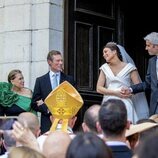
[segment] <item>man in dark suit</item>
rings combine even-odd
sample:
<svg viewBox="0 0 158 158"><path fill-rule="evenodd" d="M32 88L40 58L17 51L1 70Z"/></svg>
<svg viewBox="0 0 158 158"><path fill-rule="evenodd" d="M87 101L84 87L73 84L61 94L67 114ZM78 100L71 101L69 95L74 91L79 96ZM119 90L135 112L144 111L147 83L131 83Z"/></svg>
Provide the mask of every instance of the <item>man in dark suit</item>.
<svg viewBox="0 0 158 158"><path fill-rule="evenodd" d="M32 102L32 108L37 111L40 112L41 112L41 134L42 134L49 130L51 126L50 115L50 113L47 107L44 103L44 101L45 99L52 90L61 83L66 80L74 86L75 86L75 83L72 76L67 75L62 72L63 62L62 55L59 51L53 50L49 52L47 56L47 61L50 68L50 71L44 75L36 79L35 85L33 93Z"/></svg>
<svg viewBox="0 0 158 158"><path fill-rule="evenodd" d="M149 34L143 39L146 41L146 45L145 49L148 51L149 55L153 56L153 57L149 59L148 67L145 81L141 83L131 86L131 88L127 90L124 91L126 94L131 93L135 94L136 93L144 91L150 90L151 94L150 95L150 106L149 108L150 116L156 113L158 113L158 33L154 32L153 32Z"/></svg>
<svg viewBox="0 0 158 158"><path fill-rule="evenodd" d="M108 146L112 149L112 151L114 158L131 158L133 154L131 150L128 147L126 143L126 136L125 138L126 129L129 129L130 123L127 119L127 111L124 102L119 99L110 99L105 102L104 101L99 112L99 122L101 127L103 131L104 137Z"/></svg>

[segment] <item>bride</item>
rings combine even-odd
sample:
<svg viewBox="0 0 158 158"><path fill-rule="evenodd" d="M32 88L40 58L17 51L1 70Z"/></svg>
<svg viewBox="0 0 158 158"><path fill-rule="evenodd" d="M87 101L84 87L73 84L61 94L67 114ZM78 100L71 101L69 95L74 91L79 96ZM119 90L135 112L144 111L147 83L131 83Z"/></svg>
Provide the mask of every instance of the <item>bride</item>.
<svg viewBox="0 0 158 158"><path fill-rule="evenodd" d="M103 102L109 99L110 98L114 98L121 99L125 103L127 111L128 120L132 122L132 123L136 123L139 119L146 118L148 118L149 114L148 106L144 93L140 93L132 96L124 95L126 94L121 93L121 88L125 86L130 88L131 84L136 84L141 82L137 69L134 64L133 60L131 58L126 52L123 47L113 42L109 42L104 46L103 51L103 56L106 61L106 63L101 66L100 69L101 70L99 76L97 84L97 92L101 94L103 94Z"/></svg>

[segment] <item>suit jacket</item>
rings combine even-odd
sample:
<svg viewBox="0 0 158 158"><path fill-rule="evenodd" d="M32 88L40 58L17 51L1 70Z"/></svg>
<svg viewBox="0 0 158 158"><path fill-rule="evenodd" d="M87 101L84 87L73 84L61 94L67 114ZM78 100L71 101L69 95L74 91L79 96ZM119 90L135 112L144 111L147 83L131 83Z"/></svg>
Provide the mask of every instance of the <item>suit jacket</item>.
<svg viewBox="0 0 158 158"><path fill-rule="evenodd" d="M156 69L156 64L157 56L155 56L151 58L150 57L149 61L146 77L145 81L139 84L137 84L130 87L133 89L133 93L136 93L144 91L149 90L151 91L150 100L150 108L149 106L150 115L156 114L155 113L157 108L158 102L158 83Z"/></svg>
<svg viewBox="0 0 158 158"><path fill-rule="evenodd" d="M111 148L113 155L114 158L131 158L133 155L132 151L126 146L124 145L110 145L109 147Z"/></svg>
<svg viewBox="0 0 158 158"><path fill-rule="evenodd" d="M46 105L44 104L43 104L39 106L37 106L36 101L40 100L41 98L44 102L45 99L52 90L51 81L50 82L49 71L48 73L42 76L37 78L35 84L32 100L32 101L31 105L33 109L39 112L41 112L41 134L44 133L50 129L51 125L50 116L50 112L49 114L48 109ZM66 80L66 81L70 82L74 87L75 85L75 83L72 76L67 75L61 72L60 79L60 83L61 83Z"/></svg>

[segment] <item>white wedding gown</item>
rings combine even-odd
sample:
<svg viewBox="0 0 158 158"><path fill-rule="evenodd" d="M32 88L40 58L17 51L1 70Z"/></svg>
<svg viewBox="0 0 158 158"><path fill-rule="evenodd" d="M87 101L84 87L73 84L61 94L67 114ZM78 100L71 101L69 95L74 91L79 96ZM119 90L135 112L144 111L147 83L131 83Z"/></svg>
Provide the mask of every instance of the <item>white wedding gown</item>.
<svg viewBox="0 0 158 158"><path fill-rule="evenodd" d="M144 94L141 94L141 98L137 97L138 100L135 100L135 95L130 98L125 98L127 99L120 98L116 96L108 95L104 95L103 100L104 101L109 100L107 99L115 98L120 99L125 103L127 111L128 120L135 124L138 119L147 118L148 118L149 114L147 102L145 97ZM123 86L130 87L132 83L131 80L130 75L131 71L135 70L136 68L135 66L130 63L129 63L116 75L115 76L107 63L106 63L102 65L100 69L103 71L106 77L106 83L105 87L108 89L115 90L121 89L122 87ZM134 97L134 101L133 103L133 99Z"/></svg>

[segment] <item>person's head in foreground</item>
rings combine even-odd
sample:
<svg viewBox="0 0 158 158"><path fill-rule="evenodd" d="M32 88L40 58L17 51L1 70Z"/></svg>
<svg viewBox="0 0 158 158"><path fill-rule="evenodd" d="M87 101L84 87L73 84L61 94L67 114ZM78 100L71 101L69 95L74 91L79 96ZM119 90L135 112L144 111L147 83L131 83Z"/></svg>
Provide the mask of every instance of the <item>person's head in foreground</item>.
<svg viewBox="0 0 158 158"><path fill-rule="evenodd" d="M106 145L104 141L95 134L93 133L89 133L90 132L86 133L80 133L74 137L74 138L71 142L69 146L66 154L66 158L112 158L112 153L108 146Z"/></svg>

